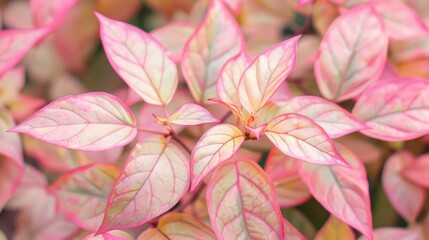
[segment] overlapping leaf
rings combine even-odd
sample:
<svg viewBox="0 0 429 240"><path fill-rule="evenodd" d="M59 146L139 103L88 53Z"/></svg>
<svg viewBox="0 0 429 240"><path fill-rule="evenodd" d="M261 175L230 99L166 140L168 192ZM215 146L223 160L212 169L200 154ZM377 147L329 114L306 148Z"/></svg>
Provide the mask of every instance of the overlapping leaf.
<svg viewBox="0 0 429 240"><path fill-rule="evenodd" d="M257 119L260 123L265 123L269 121L273 118L285 113L295 113L303 115L311 119L326 131L326 132L331 138L335 138L343 136L352 132L366 128L364 124L358 120L348 112L335 104L318 97L312 96L299 96L291 99L291 100L283 102L272 102L266 105L260 112Z"/></svg>
<svg viewBox="0 0 429 240"><path fill-rule="evenodd" d="M358 158L349 150L342 146L340 149L344 158L347 159L352 168L347 168L340 166L325 166L312 164L301 162L299 169L299 173L305 183L315 199L326 208L330 212L341 220L359 231L370 239L373 239L372 232L372 219L368 185L365 168Z"/></svg>
<svg viewBox="0 0 429 240"><path fill-rule="evenodd" d="M68 12L79 0L65 0L61 1L53 0L30 0L30 6L33 20L35 27L44 27L50 25L51 29L59 25L66 16Z"/></svg>
<svg viewBox="0 0 429 240"><path fill-rule="evenodd" d="M121 146L125 145L134 139L137 133L134 116L130 109L119 99L106 93L95 92L73 96L68 96L55 101L46 106L37 112L20 124L12 129L11 131L23 133L49 143L68 148L91 151L99 151Z"/></svg>
<svg viewBox="0 0 429 240"><path fill-rule="evenodd" d="M278 194L278 199L280 207L290 207L298 205L302 203L311 197L311 195L306 186L298 174L298 167L297 165L299 160L285 155L277 148L274 147L270 152L267 158L265 166L265 170L272 180Z"/></svg>
<svg viewBox="0 0 429 240"><path fill-rule="evenodd" d="M0 31L0 76L1 76L11 69L18 63L19 63L29 50L40 40L46 35L48 29L42 28L41 29L21 30L6 30Z"/></svg>
<svg viewBox="0 0 429 240"><path fill-rule="evenodd" d="M249 113L254 114L264 106L278 88L291 73L295 66L296 62L296 54L298 41L301 36L297 36L282 42L265 51L256 58L246 69L242 75L238 87L238 94L239 100L242 105Z"/></svg>
<svg viewBox="0 0 429 240"><path fill-rule="evenodd" d="M184 22L174 22L157 29L150 34L161 43L169 52L172 58L176 63L180 63L183 52L184 47L187 41L194 31L195 27L188 23Z"/></svg>
<svg viewBox="0 0 429 240"><path fill-rule="evenodd" d="M384 32L382 23L379 16L372 8L365 5L351 9L336 19L330 26L323 39L317 56L314 65L315 76L320 90L324 97L336 101L343 101L357 96L368 86L379 78L383 70L387 54L388 39Z"/></svg>
<svg viewBox="0 0 429 240"><path fill-rule="evenodd" d="M410 162L407 166L405 166L402 172L403 177L404 176L411 181L423 187L428 188L429 188L429 183L428 179L429 173L429 154L425 154L421 156L420 156L414 161Z"/></svg>
<svg viewBox="0 0 429 240"><path fill-rule="evenodd" d="M211 223L218 239L284 239L283 221L277 201L277 197L272 183L269 177L256 163L246 160L238 160L225 163L217 169L211 179L207 189L207 202Z"/></svg>
<svg viewBox="0 0 429 240"><path fill-rule="evenodd" d="M362 133L371 137L387 141L401 141L413 139L429 133L429 81L411 77L406 78L400 78L383 81L373 85L364 92L359 98L353 109L353 114L359 119L365 122L371 128L367 130L361 130Z"/></svg>
<svg viewBox="0 0 429 240"><path fill-rule="evenodd" d="M313 163L325 165L338 165L347 166L346 162L338 153L332 141L323 129L307 117L297 114L290 113L278 116L269 123L265 131L265 134L271 142L285 154L289 156Z"/></svg>
<svg viewBox="0 0 429 240"><path fill-rule="evenodd" d="M100 35L103 46L110 63L122 79L138 94L148 103L158 105L165 105L170 102L177 87L178 81L177 69L175 64L163 46L162 46L148 34L142 30L128 24L110 19L99 14L97 14L100 24Z"/></svg>
<svg viewBox="0 0 429 240"><path fill-rule="evenodd" d="M249 58L245 52L241 52L241 53L234 57L229 60L223 67L219 75L217 82L217 95L222 101L230 104L234 104L240 106L240 101L238 97L238 88L240 81L242 75L249 63Z"/></svg>
<svg viewBox="0 0 429 240"><path fill-rule="evenodd" d="M75 224L84 229L95 231L100 225L102 223L104 212L110 192L114 185L116 179L120 173L120 169L112 165L102 164L97 164L95 165L89 165L82 167L76 169L63 175L52 184L51 188L58 198L59 204L61 208Z"/></svg>
<svg viewBox="0 0 429 240"><path fill-rule="evenodd" d="M404 3L399 2L395 1L377 1L372 4L377 13L381 16L385 27L386 32L391 39L399 40L410 39L428 34L429 34L429 30L428 28L422 19L415 11Z"/></svg>
<svg viewBox="0 0 429 240"><path fill-rule="evenodd" d="M6 131L15 124L12 117L8 111L0 105L0 174L0 211L4 206L9 199L14 193L17 189L19 183L20 183L24 169L21 142L19 136L15 133L10 133Z"/></svg>
<svg viewBox="0 0 429 240"><path fill-rule="evenodd" d="M236 55L242 50L245 43L240 29L235 20L224 6L222 1L212 1L210 6L204 19L186 44L181 62L182 72L194 99L198 102L203 103L208 99L216 97L216 84L218 76L224 64L232 57Z"/></svg>
<svg viewBox="0 0 429 240"><path fill-rule="evenodd" d="M189 188L189 154L174 142L161 137L152 137L136 145L124 166L122 172L117 180L109 198L103 222L97 233L102 233L114 229L123 229L140 225L154 218L167 211L175 205Z"/></svg>
<svg viewBox="0 0 429 240"><path fill-rule="evenodd" d="M180 213L173 213L175 212L164 215L160 220L157 225L157 229L149 229L142 233L138 238L138 240L158 240L162 239L177 240L187 239L188 240L199 240L203 239L208 240L216 240L216 237L211 229L208 227L197 218L191 215Z"/></svg>
<svg viewBox="0 0 429 240"><path fill-rule="evenodd" d="M198 125L208 123L215 123L220 121L220 120L213 116L208 110L197 104L189 103L187 103L170 115L169 120L170 123L180 125Z"/></svg>
<svg viewBox="0 0 429 240"><path fill-rule="evenodd" d="M414 161L414 157L410 152L404 151L396 153L388 158L383 170L382 181L383 188L390 202L397 212L406 220L411 223L415 222L423 206L426 194L425 189L410 182L401 175L401 171L410 163Z"/></svg>
<svg viewBox="0 0 429 240"><path fill-rule="evenodd" d="M356 238L353 231L348 225L341 221L337 218L335 216L331 215L327 221L316 235L314 239L317 240L338 240L345 239L352 240L356 239Z"/></svg>
<svg viewBox="0 0 429 240"><path fill-rule="evenodd" d="M221 124L211 128L203 134L196 144L192 152L191 157L191 191L193 191L202 180L217 166L222 162L230 158L239 148L245 140L244 134L241 130L234 126L229 124Z"/></svg>

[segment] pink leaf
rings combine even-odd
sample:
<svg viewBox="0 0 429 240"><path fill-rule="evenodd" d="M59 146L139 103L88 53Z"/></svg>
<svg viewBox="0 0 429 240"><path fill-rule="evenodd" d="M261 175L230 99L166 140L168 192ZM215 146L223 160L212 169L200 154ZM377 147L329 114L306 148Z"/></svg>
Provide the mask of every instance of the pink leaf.
<svg viewBox="0 0 429 240"><path fill-rule="evenodd" d="M265 168L266 173L270 176L272 180L278 194L278 201L280 206L284 208L292 207L300 204L304 202L309 199L311 195L303 181L301 179L298 173L298 160L294 158L284 155L281 151L274 147L270 152L267 158Z"/></svg>
<svg viewBox="0 0 429 240"><path fill-rule="evenodd" d="M374 239L377 240L390 240L394 239L409 240L417 240L422 239L421 237L421 233L418 231L411 229L400 228L394 227L387 227L383 228L378 228L374 230ZM363 236L362 236L357 240L366 240L367 238Z"/></svg>
<svg viewBox="0 0 429 240"><path fill-rule="evenodd" d="M93 236L96 234L91 234L82 239L84 240L134 240L134 239L129 233L122 231L117 230L113 230L96 236Z"/></svg>
<svg viewBox="0 0 429 240"><path fill-rule="evenodd" d="M23 133L49 143L68 148L90 151L98 151L105 150L125 145L134 139L137 133L134 116L130 109L119 99L106 93L101 93L94 92L80 95L64 97L51 103L32 115L31 117L9 131Z"/></svg>
<svg viewBox="0 0 429 240"><path fill-rule="evenodd" d="M265 51L256 58L247 68L241 77L238 88L238 93L239 99L242 105L249 113L254 114L265 105L265 104L284 81L291 73L295 66L296 62L296 58L297 44L300 36L297 36L282 42Z"/></svg>
<svg viewBox="0 0 429 240"><path fill-rule="evenodd" d="M263 134L267 126L267 124L265 124L256 128L252 128L252 127L245 126L245 130L246 129L250 132L249 139L254 139L255 137L258 141Z"/></svg>
<svg viewBox="0 0 429 240"><path fill-rule="evenodd" d="M4 206L9 199L14 193L17 189L18 185L20 182L24 171L23 164L23 160L21 142L19 136L15 133L10 133L6 130L15 125L12 117L8 111L4 108L0 106L0 175L0 211Z"/></svg>
<svg viewBox="0 0 429 240"><path fill-rule="evenodd" d="M194 216L182 213L173 212L163 216L159 221L157 225L157 229L166 239L173 240L180 240L184 239L191 240L216 240L216 237L211 229ZM138 240L158 240L165 239L160 236L158 238L153 236L152 238L148 237L149 233L145 232L139 236Z"/></svg>
<svg viewBox="0 0 429 240"><path fill-rule="evenodd" d="M8 201L7 205L7 209L12 209L17 210L26 208L31 207L34 203L35 196L41 194L41 192L45 192L48 185L46 177L44 174L33 167L29 165L24 165L24 173L17 189L12 198Z"/></svg>
<svg viewBox="0 0 429 240"><path fill-rule="evenodd" d="M184 48L186 43L194 31L195 27L188 23L184 22L173 22L155 30L150 33L153 37L159 41L170 53L172 58L176 63L180 63Z"/></svg>
<svg viewBox="0 0 429 240"><path fill-rule="evenodd" d="M234 104L240 106L241 104L238 97L238 86L242 75L249 63L249 58L245 52L242 52L236 56L232 58L225 64L220 72L219 77L217 81L217 94L220 99L225 102L230 104Z"/></svg>
<svg viewBox="0 0 429 240"><path fill-rule="evenodd" d="M16 68L6 73L1 77L0 82L0 103L3 103L3 105L6 105L17 98L24 85L25 81L25 76L24 69L22 68Z"/></svg>
<svg viewBox="0 0 429 240"><path fill-rule="evenodd" d="M307 3L312 3L316 0L299 0L298 3L299 4L296 6L301 7L304 5L309 4Z"/></svg>
<svg viewBox="0 0 429 240"><path fill-rule="evenodd" d="M191 155L191 191L193 191L206 176L222 162L229 159L240 147L245 140L244 134L241 130L234 126L229 124L221 124L213 127L206 131L200 138L197 143L196 143Z"/></svg>
<svg viewBox="0 0 429 240"><path fill-rule="evenodd" d="M354 97L358 95L373 82L377 80L381 74L385 64L387 53L388 37L384 34L382 23L377 14L371 7L364 6L354 8L337 18L330 26L323 39L314 64L314 69L317 82L322 95L326 98L336 101L343 101Z"/></svg>
<svg viewBox="0 0 429 240"><path fill-rule="evenodd" d="M69 11L79 0L65 0L61 1L55 0L30 0L30 6L34 22L35 27L44 27L50 25L51 30L61 24L64 19Z"/></svg>
<svg viewBox="0 0 429 240"><path fill-rule="evenodd" d="M71 239L73 235L78 229L73 223L67 220L63 214L56 211L56 199L54 196L44 189L44 191L38 192L38 195L33 196L33 200L31 206L20 211L16 218L16 231L14 237L14 239L55 239Z"/></svg>
<svg viewBox="0 0 429 240"><path fill-rule="evenodd" d="M46 35L48 29L42 28L41 29L21 30L6 30L0 31L0 76L1 76L14 67L18 64L30 49L41 39Z"/></svg>
<svg viewBox="0 0 429 240"><path fill-rule="evenodd" d="M197 125L209 123L213 123L220 122L220 120L213 116L208 110L197 104L189 103L187 103L170 115L169 122L173 124L182 125Z"/></svg>
<svg viewBox="0 0 429 240"><path fill-rule="evenodd" d="M426 194L425 189L410 182L401 175L401 171L414 160L414 156L409 152L405 151L401 151L389 157L383 169L382 184L385 192L390 202L399 214L410 223L414 223L416 220L423 206Z"/></svg>
<svg viewBox="0 0 429 240"><path fill-rule="evenodd" d="M122 172L117 180L109 198L103 222L97 233L102 233L114 229L123 229L140 225L156 217L172 208L189 188L189 156L187 152L176 144L161 137L152 137L136 145L124 166Z"/></svg>
<svg viewBox="0 0 429 240"><path fill-rule="evenodd" d="M387 141L401 141L413 139L429 133L429 82L425 80L411 77L407 78L399 78L390 80L382 81L373 85L364 92L358 99L353 110L353 114L359 119L365 122L371 129L360 131L364 134L371 137Z"/></svg>
<svg viewBox="0 0 429 240"><path fill-rule="evenodd" d="M103 46L110 63L121 78L138 94L148 103L158 105L165 105L170 102L177 87L178 81L177 69L175 64L163 46L162 46L151 36L142 30L129 24L113 20L96 13L100 24L100 35Z"/></svg>
<svg viewBox="0 0 429 240"><path fill-rule="evenodd" d="M392 41L389 47L391 50L391 55L393 60L402 62L420 58L424 58L429 56L429 32L428 34L403 41Z"/></svg>
<svg viewBox="0 0 429 240"><path fill-rule="evenodd" d="M379 13L382 18L386 31L387 35L392 39L401 40L408 39L412 39L429 33L428 28L424 22L414 10L405 4L395 1L378 1L373 3L374 9Z"/></svg>
<svg viewBox="0 0 429 240"><path fill-rule="evenodd" d="M283 220L277 200L277 196L272 182L267 174L254 162L247 160L238 160L225 163L216 170L208 185L207 192L207 204L211 223L218 239L284 239Z"/></svg>
<svg viewBox="0 0 429 240"><path fill-rule="evenodd" d="M286 239L291 240L305 240L307 239L299 230L295 228L295 226L290 223L286 218L283 218L283 226L286 238Z"/></svg>
<svg viewBox="0 0 429 240"><path fill-rule="evenodd" d="M314 239L315 240L340 240L345 239L352 240L356 239L356 238L353 231L348 225L341 221L337 218L334 216L332 214L323 226L316 235Z"/></svg>
<svg viewBox="0 0 429 240"><path fill-rule="evenodd" d="M263 123L270 121L273 118L285 113L295 113L303 115L311 119L326 131L327 134L332 138L337 138L358 130L361 130L367 128L364 124L351 114L339 106L335 104L318 97L312 96L299 96L291 99L290 101L272 102L266 105L259 113L257 120Z"/></svg>
<svg viewBox="0 0 429 240"><path fill-rule="evenodd" d="M352 168L348 168L337 166L325 166L310 164L303 162L299 165L299 173L305 183L315 199L325 207L329 212L337 217L342 221L355 228L370 239L372 239L372 221L370 201L369 196L368 183L365 169L363 165L354 153L342 146L339 149L344 158L347 159Z"/></svg>
<svg viewBox="0 0 429 240"><path fill-rule="evenodd" d="M429 173L429 154L424 154L426 155L419 156L416 160L409 163L403 170L401 174L411 181L423 187L428 188L429 188L429 183L428 179Z"/></svg>
<svg viewBox="0 0 429 240"><path fill-rule="evenodd" d="M224 6L222 1L212 1L205 17L187 43L185 47L181 66L184 77L195 100L200 103L206 102L207 99L216 97L216 85L219 73L224 64L232 57L238 54L244 47L244 40L239 27L234 18Z"/></svg>
<svg viewBox="0 0 429 240"><path fill-rule="evenodd" d="M332 141L323 129L307 117L300 115L291 113L281 115L272 120L268 125L265 131L266 135L271 142L285 154L289 156L313 163L325 165L335 165L348 166L347 162L339 155Z"/></svg>
<svg viewBox="0 0 429 240"><path fill-rule="evenodd" d="M120 169L112 165L102 164L90 164L76 169L63 175L51 185L51 189L57 197L61 210L64 211L73 222L80 227L87 230L94 231L99 227L102 222L109 194L114 185L116 179L119 175Z"/></svg>
<svg viewBox="0 0 429 240"><path fill-rule="evenodd" d="M41 107L46 104L45 100L41 98L38 98L23 94L20 94L19 96L9 103L8 107L11 112L15 120L21 121L33 113Z"/></svg>

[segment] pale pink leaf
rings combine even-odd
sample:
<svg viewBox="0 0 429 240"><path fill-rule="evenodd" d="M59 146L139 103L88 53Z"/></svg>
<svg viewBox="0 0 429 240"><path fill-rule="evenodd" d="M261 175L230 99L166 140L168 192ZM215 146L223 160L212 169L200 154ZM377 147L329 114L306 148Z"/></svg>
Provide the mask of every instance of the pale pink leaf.
<svg viewBox="0 0 429 240"><path fill-rule="evenodd" d="M74 170L64 174L53 183L50 188L57 197L60 208L76 225L84 229L92 231L96 231L102 222L109 194L114 185L116 179L119 175L120 169L116 166L104 164L92 164L74 169Z"/></svg>
<svg viewBox="0 0 429 240"><path fill-rule="evenodd" d="M55 0L30 0L30 6L32 14L35 27L43 27L48 26L52 29L56 27L61 24L64 19L69 11L79 0L65 0L61 1Z"/></svg>
<svg viewBox="0 0 429 240"><path fill-rule="evenodd" d="M206 176L222 162L232 157L233 155L240 147L245 140L245 134L238 128L229 124L222 124L212 127L203 134L195 145L191 155L191 191L193 191Z"/></svg>
<svg viewBox="0 0 429 240"><path fill-rule="evenodd" d="M194 31L195 27L189 23L183 22L173 22L155 30L150 33L153 37L159 41L170 53L172 58L176 63L180 63L184 48L186 43Z"/></svg>
<svg viewBox="0 0 429 240"><path fill-rule="evenodd" d="M157 230L165 237L170 240L180 240L184 239L189 240L216 240L216 237L213 231L197 218L191 215L186 214L182 213L173 212L163 216L159 221L157 225ZM156 240L165 239L160 236L154 237L159 234L151 233L155 235L149 238L148 233L144 233L139 236L138 240Z"/></svg>
<svg viewBox="0 0 429 240"><path fill-rule="evenodd" d="M421 240L421 234L420 232L413 229L409 229L394 227L383 227L385 228L380 228L374 229L374 240L390 240L394 239L409 240ZM360 240L367 240L366 236L362 236L357 239Z"/></svg>
<svg viewBox="0 0 429 240"><path fill-rule="evenodd" d="M331 215L323 226L316 235L314 239L315 240L340 240L344 239L351 240L357 239L356 238L352 229L346 224L337 218L335 216Z"/></svg>
<svg viewBox="0 0 429 240"><path fill-rule="evenodd" d="M10 29L31 29L34 27L30 9L28 1L11 1L6 4L2 10L1 15L2 19L0 20L3 24L2 29L6 27Z"/></svg>
<svg viewBox="0 0 429 240"><path fill-rule="evenodd" d="M265 132L265 134L271 142L285 154L289 156L313 163L325 165L335 165L348 166L347 162L339 155L332 141L324 130L310 119L302 115L290 113L281 115L269 122Z"/></svg>
<svg viewBox="0 0 429 240"><path fill-rule="evenodd" d="M283 220L277 200L277 196L272 182L267 174L262 170L258 164L248 160L238 160L225 163L216 170L211 179L208 185L207 192L207 204L211 223L218 239L280 239L284 239Z"/></svg>
<svg viewBox="0 0 429 240"><path fill-rule="evenodd" d="M73 223L67 220L64 214L57 211L56 206L57 202L55 196L44 189L44 191L39 191L37 195L33 195L33 200L31 206L20 211L16 218L16 228L13 240L14 239L32 239L36 240L53 239L71 239L72 236L78 229Z"/></svg>
<svg viewBox="0 0 429 240"><path fill-rule="evenodd" d="M0 103L3 103L3 105L6 105L17 98L24 85L25 81L25 76L24 69L22 68L16 68L7 72L1 77L0 82Z"/></svg>
<svg viewBox="0 0 429 240"><path fill-rule="evenodd" d="M405 4L397 1L375 1L372 5L376 11L382 18L387 34L389 38L397 40L412 39L429 33L429 30L425 23L419 15L411 8Z"/></svg>
<svg viewBox="0 0 429 240"><path fill-rule="evenodd" d="M372 219L370 202L368 184L365 168L364 166L354 153L347 149L343 146L337 145L344 158L347 159L352 168L347 168L339 166L326 166L311 164L303 162L299 165L299 173L305 183L315 199L327 210L341 220L359 231L370 239L373 239L372 234Z"/></svg>
<svg viewBox="0 0 429 240"><path fill-rule="evenodd" d="M283 208L293 207L302 203L309 199L311 195L298 173L298 161L300 160L284 155L278 148L274 147L270 152L267 158L265 166L265 171L271 178L278 194L278 199L279 205Z"/></svg>
<svg viewBox="0 0 429 240"><path fill-rule="evenodd" d="M265 105L265 104L279 87L291 73L295 66L296 62L296 54L298 41L301 36L297 36L282 42L270 48L262 53L247 67L240 80L238 87L238 96L241 104L249 113L254 114Z"/></svg>
<svg viewBox="0 0 429 240"><path fill-rule="evenodd" d="M428 178L429 174L429 154L424 154L426 155L419 156L416 160L411 162L403 169L402 174L404 176L411 181L423 187L428 188L429 188L429 182Z"/></svg>
<svg viewBox="0 0 429 240"><path fill-rule="evenodd" d="M30 49L40 40L46 35L48 29L42 28L41 29L21 30L6 30L0 31L0 76L1 76L14 67L18 64Z"/></svg>
<svg viewBox="0 0 429 240"><path fill-rule="evenodd" d="M241 52L241 53L234 57L229 60L222 68L217 81L217 96L223 101L230 104L234 104L238 106L241 106L238 96L238 86L242 75L249 63L249 58L245 52Z"/></svg>
<svg viewBox="0 0 429 240"><path fill-rule="evenodd" d="M15 125L14 121L10 113L4 108L0 105L0 175L0 211L4 206L9 199L16 191L21 180L24 169L21 142L19 136L15 133L10 133L6 131Z"/></svg>
<svg viewBox="0 0 429 240"><path fill-rule="evenodd" d="M113 230L96 236L94 236L95 234L94 233L87 236L82 239L85 240L134 240L134 238L128 233L123 231L117 230Z"/></svg>
<svg viewBox="0 0 429 240"><path fill-rule="evenodd" d="M197 125L209 123L215 123L221 121L211 114L208 110L201 106L197 104L191 103L187 103L170 115L169 120L170 123L180 125Z"/></svg>
<svg viewBox="0 0 429 240"><path fill-rule="evenodd" d="M263 123L269 122L273 118L286 113L295 113L303 115L311 119L326 131L327 134L332 138L337 138L353 132L367 128L364 124L351 114L339 106L335 104L318 97L312 96L297 96L288 101L282 101L270 102L262 109L257 117L257 121Z"/></svg>
<svg viewBox="0 0 429 240"><path fill-rule="evenodd" d="M283 226L285 234L287 240L306 240L307 238L292 224L285 218L283 218Z"/></svg>
<svg viewBox="0 0 429 240"><path fill-rule="evenodd" d="M366 130L361 130L362 133L373 138L388 141L401 141L413 139L429 133L429 81L412 77L408 77L382 81L371 86L359 97L353 109L353 114L359 119L367 124L371 128Z"/></svg>
<svg viewBox="0 0 429 240"><path fill-rule="evenodd" d="M35 168L29 165L24 165L24 173L22 178L16 191L13 196L8 202L6 208L16 210L31 207L34 202L35 197L42 192L45 192L48 185L48 182L45 175L39 171Z"/></svg>
<svg viewBox="0 0 429 240"><path fill-rule="evenodd" d="M307 3L312 3L316 0L299 0L298 3L299 4L296 6L301 7L304 5L309 4Z"/></svg>
<svg viewBox="0 0 429 240"><path fill-rule="evenodd" d="M138 94L148 103L158 105L165 105L170 102L177 87L178 81L177 67L167 52L167 50L156 41L152 36L140 29L129 24L113 20L96 13L100 24L100 35L103 46L110 63L121 78Z"/></svg>
<svg viewBox="0 0 429 240"><path fill-rule="evenodd" d="M411 153L404 150L396 153L390 156L383 168L382 181L383 188L391 204L399 214L401 216L410 223L414 223L423 207L424 201L426 196L426 192L424 188L417 185L404 178L401 174L401 171L409 164L414 161L414 157Z"/></svg>
<svg viewBox="0 0 429 240"><path fill-rule="evenodd" d="M258 141L262 135L267 127L267 124L265 124L256 128L254 128L246 126L245 127L249 132L250 133L248 137L250 138L248 139L255 139L255 137Z"/></svg>
<svg viewBox="0 0 429 240"><path fill-rule="evenodd" d="M135 137L137 133L135 126L136 124L134 116L130 109L119 99L106 93L96 92L92 92L75 96L68 96L55 101L46 106L9 131L23 133L29 135L43 141L60 146L72 149L76 149L90 151L98 151L105 150L125 145L132 141Z"/></svg>
<svg viewBox="0 0 429 240"><path fill-rule="evenodd" d="M173 141L160 137L152 137L136 145L124 166L122 172L116 182L108 201L103 222L97 233L102 233L114 229L123 229L140 225L158 216L172 208L189 188L189 154Z"/></svg>
<svg viewBox="0 0 429 240"><path fill-rule="evenodd" d="M381 74L386 60L387 53L388 39L383 30L382 23L379 16L370 6L355 7L339 17L331 24L322 41L314 65L315 76L320 90L323 96L329 100L338 101L346 100L357 96L367 87L373 82L377 80Z"/></svg>
<svg viewBox="0 0 429 240"><path fill-rule="evenodd" d="M20 95L8 104L8 107L11 112L15 120L21 121L25 119L27 117L32 114L38 109L44 105L46 104L46 103L45 99L35 97L23 94L20 94Z"/></svg>
<svg viewBox="0 0 429 240"><path fill-rule="evenodd" d="M393 60L400 62L407 61L415 59L429 57L429 32L428 34L410 39L402 41L392 41L389 47L391 50L391 55Z"/></svg>
<svg viewBox="0 0 429 240"><path fill-rule="evenodd" d="M158 228L150 228L148 229L147 229L138 236L137 240L171 240L163 234Z"/></svg>
<svg viewBox="0 0 429 240"><path fill-rule="evenodd" d="M225 7L222 1L212 1L205 17L187 43L185 47L181 63L182 72L192 94L195 100L200 103L206 102L207 99L216 97L216 85L219 74L224 64L232 57L238 54L244 47L244 40L239 27L233 16L228 11Z"/></svg>

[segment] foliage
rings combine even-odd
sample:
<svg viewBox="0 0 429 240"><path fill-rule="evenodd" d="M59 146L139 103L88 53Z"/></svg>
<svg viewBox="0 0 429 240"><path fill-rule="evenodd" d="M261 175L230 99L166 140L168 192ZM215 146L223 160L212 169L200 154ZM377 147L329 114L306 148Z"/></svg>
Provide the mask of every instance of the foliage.
<svg viewBox="0 0 429 240"><path fill-rule="evenodd" d="M19 239L357 239L429 239L429 205L426 199L429 175L429 70L429 2L425 0L305 0L293 1L269 0L170 0L166 1L70 0L31 0L2 2L2 29L0 35L0 227L7 236Z"/></svg>

